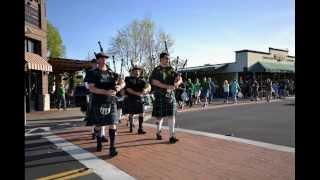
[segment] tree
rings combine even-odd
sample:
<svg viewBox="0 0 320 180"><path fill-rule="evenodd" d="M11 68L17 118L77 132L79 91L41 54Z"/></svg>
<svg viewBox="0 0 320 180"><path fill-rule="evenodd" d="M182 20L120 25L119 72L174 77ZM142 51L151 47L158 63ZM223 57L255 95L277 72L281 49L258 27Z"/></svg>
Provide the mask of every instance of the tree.
<svg viewBox="0 0 320 180"><path fill-rule="evenodd" d="M144 74L147 78L152 70L159 62L159 54L165 51L165 42L166 40L169 53L173 52L172 46L173 48L174 41L170 35L161 30L156 33L156 27L154 22L150 18L146 18L140 21L135 20L131 23L123 28L117 31L117 33L111 40L110 47L108 51L115 56L115 60L119 61L124 60L123 66L128 70L136 64L138 64L144 67Z"/></svg>
<svg viewBox="0 0 320 180"><path fill-rule="evenodd" d="M65 57L66 49L64 45L63 46L63 42L59 32L57 28L53 26L49 21L47 24L47 48L49 53L49 57L56 58Z"/></svg>

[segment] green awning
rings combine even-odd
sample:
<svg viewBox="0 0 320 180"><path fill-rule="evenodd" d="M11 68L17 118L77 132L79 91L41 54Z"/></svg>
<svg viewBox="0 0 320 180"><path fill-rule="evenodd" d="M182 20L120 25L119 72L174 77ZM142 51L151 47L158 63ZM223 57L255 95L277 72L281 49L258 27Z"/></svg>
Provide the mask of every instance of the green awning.
<svg viewBox="0 0 320 180"><path fill-rule="evenodd" d="M293 73L295 72L295 68L294 64L275 63L261 62L257 62L249 68L249 71L252 72L264 72L281 73Z"/></svg>

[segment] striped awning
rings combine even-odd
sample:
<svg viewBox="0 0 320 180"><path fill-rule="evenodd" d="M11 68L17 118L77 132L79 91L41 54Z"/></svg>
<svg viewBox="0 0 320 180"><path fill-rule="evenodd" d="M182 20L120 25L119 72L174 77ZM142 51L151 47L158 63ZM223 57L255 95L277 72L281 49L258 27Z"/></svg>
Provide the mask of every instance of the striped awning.
<svg viewBox="0 0 320 180"><path fill-rule="evenodd" d="M40 55L28 52L25 52L26 69L33 70L37 70L49 72L52 72L52 66L42 57Z"/></svg>

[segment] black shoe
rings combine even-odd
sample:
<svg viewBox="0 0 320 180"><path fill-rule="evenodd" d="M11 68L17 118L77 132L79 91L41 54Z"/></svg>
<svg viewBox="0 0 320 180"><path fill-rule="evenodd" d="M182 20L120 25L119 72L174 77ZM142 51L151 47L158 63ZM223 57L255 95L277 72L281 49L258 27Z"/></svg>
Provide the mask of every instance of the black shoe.
<svg viewBox="0 0 320 180"><path fill-rule="evenodd" d="M174 137L170 137L169 142L171 144L173 144L179 141L180 140Z"/></svg>
<svg viewBox="0 0 320 180"><path fill-rule="evenodd" d="M108 139L104 136L102 136L101 139L102 142L108 142Z"/></svg>
<svg viewBox="0 0 320 180"><path fill-rule="evenodd" d="M96 150L97 152L101 152L102 150L102 143L100 142L101 143L97 143L97 147Z"/></svg>
<svg viewBox="0 0 320 180"><path fill-rule="evenodd" d="M110 150L110 156L113 157L117 155L118 153L115 147L111 147Z"/></svg>
<svg viewBox="0 0 320 180"><path fill-rule="evenodd" d="M138 129L138 134L146 134L146 132L142 129Z"/></svg>
<svg viewBox="0 0 320 180"><path fill-rule="evenodd" d="M157 133L156 135L157 139L156 137L157 140L162 140L162 137L160 133Z"/></svg>

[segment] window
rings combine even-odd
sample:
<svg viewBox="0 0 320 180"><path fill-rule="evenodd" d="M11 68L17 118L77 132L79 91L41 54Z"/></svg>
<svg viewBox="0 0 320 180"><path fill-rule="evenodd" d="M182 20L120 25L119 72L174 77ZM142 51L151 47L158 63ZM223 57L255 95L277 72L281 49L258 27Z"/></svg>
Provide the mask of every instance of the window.
<svg viewBox="0 0 320 180"><path fill-rule="evenodd" d="M41 56L41 43L42 42L31 39L25 39L25 52L31 52L37 54Z"/></svg>
<svg viewBox="0 0 320 180"><path fill-rule="evenodd" d="M25 21L40 28L41 28L41 21L40 4L28 1L25 5Z"/></svg>

